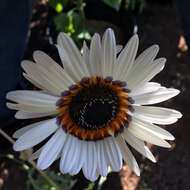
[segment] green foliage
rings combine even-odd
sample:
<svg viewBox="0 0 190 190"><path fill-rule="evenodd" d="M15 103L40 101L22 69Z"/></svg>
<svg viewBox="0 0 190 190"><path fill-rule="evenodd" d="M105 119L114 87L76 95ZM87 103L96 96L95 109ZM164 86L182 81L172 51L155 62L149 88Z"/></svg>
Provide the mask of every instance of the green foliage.
<svg viewBox="0 0 190 190"><path fill-rule="evenodd" d="M25 189L28 190L32 190L30 189L37 190L57 190L52 184L51 186L48 179L47 181L47 177L56 184L58 189L63 190L70 190L76 182L76 180L73 180L71 176L69 175L64 175L59 172L55 172L50 169L48 169L42 173L46 174L46 178L43 177L43 175L39 175L39 174L35 168L30 164L28 164L25 160L25 156L23 161L22 155L18 157L21 159L17 159L13 154L3 155L0 154L0 159L3 158L9 159L17 164L18 164L19 168L26 172L27 176L26 187ZM89 183L88 187L83 190L93 190L97 184L97 186L96 189L99 190L103 189L102 188L103 183L105 182L107 178L101 176L98 180L96 185L96 182ZM112 172L111 171L111 169L112 168L108 167L108 173ZM143 186L144 188L146 184L143 183ZM144 190L152 190L150 189L141 189ZM29 150L29 154L31 153Z"/></svg>
<svg viewBox="0 0 190 190"><path fill-rule="evenodd" d="M77 35L77 38L80 39L90 40L92 38L90 34L87 30L84 29L82 32Z"/></svg>
<svg viewBox="0 0 190 190"><path fill-rule="evenodd" d="M125 8L128 10L136 10L134 9L138 8L138 12L141 13L142 13L147 4L146 0L125 0Z"/></svg>
<svg viewBox="0 0 190 190"><path fill-rule="evenodd" d="M88 40L92 38L91 37L87 30L85 28L85 23L84 25L85 20L85 16L84 12L85 2L84 4L83 0L69 0L71 1L65 0L46 0L48 4L54 8L57 12L57 14L54 18L54 23L57 31L60 32L64 32L68 34L68 35L73 37L76 42L82 39ZM67 9L64 8L66 7Z"/></svg>
<svg viewBox="0 0 190 190"><path fill-rule="evenodd" d="M123 0L124 2L124 8L128 10L132 10L132 11L136 9L137 8L139 13L143 13L142 12L146 6L147 3L146 0ZM102 0L105 4L114 9L117 11L119 11L119 10L121 6L122 0Z"/></svg>
<svg viewBox="0 0 190 190"><path fill-rule="evenodd" d="M67 5L68 1L69 0L46 0L47 3L55 9L58 13L61 12L62 12L63 8Z"/></svg>
<svg viewBox="0 0 190 190"><path fill-rule="evenodd" d="M28 179L26 183L26 190L30 190L32 185L32 188L35 190L56 190L56 188L51 186L44 178L40 177L39 177L36 179L33 177L35 173L35 169L34 168L30 168L28 171ZM55 172L50 170L46 170L46 174L55 182L58 184L60 188L66 190L70 190L75 183L75 181L73 181L69 175L64 175L60 173L55 173Z"/></svg>
<svg viewBox="0 0 190 190"><path fill-rule="evenodd" d="M122 0L103 0L103 2L109 6L117 11L118 11L121 5Z"/></svg>
<svg viewBox="0 0 190 190"><path fill-rule="evenodd" d="M0 159L3 158L10 159L8 160L12 161L18 165L20 169L24 170L27 174L28 177L26 183L26 190L32 190L30 189L37 190L57 190L56 188L49 184L49 182L43 177L36 172L36 169L29 164L28 164L21 158L22 156L18 157L20 158L20 160L16 158L13 154L1 155L0 153ZM72 187L76 182L76 180L72 180L72 177L69 175L64 175L59 172L57 173L49 169L45 170L47 171L44 171L48 177L58 185L61 190L70 190Z"/></svg>
<svg viewBox="0 0 190 190"><path fill-rule="evenodd" d="M83 189L86 190L93 190L93 189L95 185L95 183L93 182L89 184L87 188Z"/></svg>
<svg viewBox="0 0 190 190"><path fill-rule="evenodd" d="M54 20L55 25L57 30L59 31L63 31L67 33L71 36L76 33L79 33L79 29L82 21L82 19L78 13L72 10L66 13L61 13L56 16Z"/></svg>

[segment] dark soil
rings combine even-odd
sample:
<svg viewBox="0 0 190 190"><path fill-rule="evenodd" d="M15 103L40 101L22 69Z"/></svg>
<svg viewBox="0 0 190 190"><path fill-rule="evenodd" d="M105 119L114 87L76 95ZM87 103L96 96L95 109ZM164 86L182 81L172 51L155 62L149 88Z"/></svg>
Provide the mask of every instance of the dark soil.
<svg viewBox="0 0 190 190"><path fill-rule="evenodd" d="M188 88L190 84L189 76L190 63L190 59L187 54L187 47L183 41L182 34L175 5L171 6L164 6L152 5L150 9L141 17L139 17L138 22L140 27L139 30L142 47L146 47L152 43L158 43L160 46L160 53L159 55L167 58L167 62L165 70L156 77L160 83L168 87L173 87L178 89L181 91L180 95L170 101L162 104L169 107L179 110L184 114L183 118L174 125L166 128L174 134L176 138L171 150L167 150L155 148L154 154L158 157L158 161L156 165L146 161L142 165L142 170L143 170L140 182L145 182L148 186L154 190L158 190L162 189L167 190L175 190L190 189L189 173L190 169L190 165L189 161L190 157L190 140L189 138L190 134L189 121L190 117L189 112L189 107L190 103L189 98L190 92Z"/></svg>
<svg viewBox="0 0 190 190"><path fill-rule="evenodd" d="M132 190L136 189L141 190L186 190L190 189L190 182L189 178L190 166L189 159L190 161L190 130L189 126L190 116L189 112L190 102L190 91L188 88L190 85L190 77L189 73L190 69L190 59L187 55L187 48L183 40L181 28L179 22L177 11L174 3L166 4L157 4L153 3L140 15L137 18L138 31L140 39L140 46L139 53L151 45L157 43L160 47L159 57L167 57L167 63L165 69L154 79L167 87L173 87L180 90L181 94L171 100L161 104L163 106L173 108L181 111L184 116L179 122L166 128L176 137L175 142L171 142L172 146L170 150L153 146L152 150L158 161L155 165L134 152L141 167L141 176L140 178L133 174L129 168L125 165L120 173L121 174L111 173L103 185L103 190L116 190L121 189L128 190ZM31 52L36 49L41 49L52 55L57 61L59 58L55 56L56 51L54 46L49 44L47 40L42 39L42 36L46 34L44 28L47 24L51 15L48 7L43 4L39 4L34 11L34 16L31 25L31 37L28 43L28 47L25 55L26 59L31 57ZM17 164L10 160L0 158L0 189L5 190L25 190L26 174ZM74 189L84 189L84 184L88 184L79 175L81 183L79 182ZM4 150L3 154L12 152L11 147L8 143L6 151Z"/></svg>

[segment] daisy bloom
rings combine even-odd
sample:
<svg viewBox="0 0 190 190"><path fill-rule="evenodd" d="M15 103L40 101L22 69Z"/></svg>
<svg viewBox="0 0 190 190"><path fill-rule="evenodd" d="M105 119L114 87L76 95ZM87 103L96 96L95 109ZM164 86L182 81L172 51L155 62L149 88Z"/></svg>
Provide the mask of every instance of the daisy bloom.
<svg viewBox="0 0 190 190"><path fill-rule="evenodd" d="M37 166L43 170L47 168L56 160L60 158L60 171L65 174L75 175L82 169L85 177L92 181L96 180L99 175L107 176L109 165L113 171L120 171L124 160L135 173L139 176L140 172L138 165L128 146L129 145L151 161L156 162L155 158L147 147L145 141L161 147L169 148L172 146L165 140L174 140L173 135L154 124L165 125L174 123L181 117L181 113L172 109L150 106L150 105L162 102L176 96L179 92L179 90L163 87L158 83L149 81L164 68L166 58L155 58L159 50L158 44L150 47L143 52L135 59L137 52L139 40L137 35L133 36L121 52L121 46L117 46L114 34L111 29L107 29L104 34L102 40L98 34L94 34L89 49L85 42L81 54L72 40L66 33L60 33L57 40L57 46L59 54L63 64L63 67L58 64L46 54L40 51L35 51L33 57L35 62L29 61L23 61L21 64L25 72L24 77L41 90L22 90L12 91L7 94L7 99L17 103L7 103L8 108L18 110L15 115L16 119L45 118L39 122L29 125L15 132L13 136L18 138L13 147L15 151L20 151L28 149L40 143L44 140L49 137L48 141L36 152L32 153L31 160L38 158L37 162Z"/></svg>

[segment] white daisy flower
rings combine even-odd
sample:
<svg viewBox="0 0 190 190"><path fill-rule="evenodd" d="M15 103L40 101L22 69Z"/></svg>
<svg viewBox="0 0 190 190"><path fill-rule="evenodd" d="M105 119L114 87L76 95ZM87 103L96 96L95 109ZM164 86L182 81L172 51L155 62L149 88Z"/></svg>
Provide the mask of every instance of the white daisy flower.
<svg viewBox="0 0 190 190"><path fill-rule="evenodd" d="M14 150L19 151L28 149L38 144L51 135L52 135L45 145L32 155L31 159L38 159L37 164L39 168L43 170L49 167L55 160L60 158L60 171L65 174L66 173L73 175L77 174L81 169L87 179L93 181L97 179L99 175L106 176L108 172L108 165L114 171L119 171L122 167L123 160L127 163L132 170L139 176L140 172L138 165L128 146L129 145L146 157L152 161L156 162L155 158L147 147L144 141L163 147L170 148L170 144L166 140L174 140L173 135L154 124L164 125L174 123L181 117L181 113L172 109L150 106L149 105L165 101L177 95L180 91L172 88L166 88L157 83L149 81L164 68L166 58L155 58L160 48L155 44L142 53L135 59L138 47L139 40L137 35L133 36L118 56L117 53L121 50L121 46L116 46L115 36L111 29L107 29L102 40L98 34L93 35L89 50L84 42L82 55L70 37L64 33L59 34L57 42L57 46L64 69L47 55L40 51L34 52L34 59L35 63L31 61L23 61L22 66L25 72L23 76L41 90L37 91L26 90L20 91L12 91L7 94L7 99L17 103L6 103L10 109L18 110L15 117L19 119L41 118L46 116L46 120L29 125L15 132L13 136L18 138L14 145Z"/></svg>

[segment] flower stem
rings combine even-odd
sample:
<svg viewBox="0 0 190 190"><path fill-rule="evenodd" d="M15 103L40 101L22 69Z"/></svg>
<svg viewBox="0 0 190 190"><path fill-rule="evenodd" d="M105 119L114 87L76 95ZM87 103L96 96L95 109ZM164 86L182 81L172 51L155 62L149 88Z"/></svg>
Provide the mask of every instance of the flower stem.
<svg viewBox="0 0 190 190"><path fill-rule="evenodd" d="M0 134L5 138L12 144L14 144L15 141L9 136L1 129L0 130Z"/></svg>
<svg viewBox="0 0 190 190"><path fill-rule="evenodd" d="M27 160L40 174L49 184L56 188L56 190L61 190L61 188L44 172L38 168L35 162L31 160ZM1 129L0 130L0 134L5 138L12 144L16 143L15 142L14 140ZM25 154L27 153L22 152Z"/></svg>
<svg viewBox="0 0 190 190"><path fill-rule="evenodd" d="M43 178L47 180L45 181L48 181L50 185L51 185L57 189L55 190L61 190L61 188L49 177L46 173L39 169L34 161L27 161L42 175L40 176L45 177Z"/></svg>

